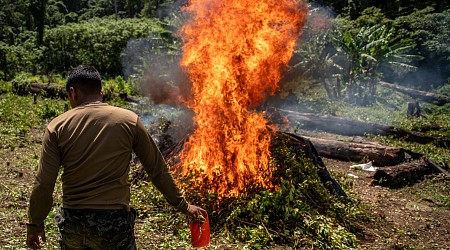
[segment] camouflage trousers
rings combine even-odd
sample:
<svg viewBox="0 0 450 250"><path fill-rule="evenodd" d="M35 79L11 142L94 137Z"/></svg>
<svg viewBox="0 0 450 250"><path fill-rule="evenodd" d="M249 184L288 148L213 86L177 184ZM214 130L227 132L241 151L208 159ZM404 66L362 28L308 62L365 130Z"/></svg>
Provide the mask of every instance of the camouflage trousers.
<svg viewBox="0 0 450 250"><path fill-rule="evenodd" d="M124 210L103 210L81 209L69 209L61 208L56 215L54 219L60 231L60 245L62 250L86 250L90 249L95 250L107 249L110 250L114 249L121 250L136 250L134 232L134 224L136 213L133 208L131 213Z"/></svg>

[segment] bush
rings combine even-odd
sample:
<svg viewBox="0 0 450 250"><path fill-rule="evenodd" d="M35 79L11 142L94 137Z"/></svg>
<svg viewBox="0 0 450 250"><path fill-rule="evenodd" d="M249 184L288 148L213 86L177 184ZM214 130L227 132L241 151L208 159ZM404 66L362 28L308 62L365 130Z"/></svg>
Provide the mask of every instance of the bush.
<svg viewBox="0 0 450 250"><path fill-rule="evenodd" d="M8 92L12 92L12 86L11 82L7 82L0 80L0 95Z"/></svg>
<svg viewBox="0 0 450 250"><path fill-rule="evenodd" d="M111 75L113 76L122 74L121 55L122 51L126 46L129 39L136 38L145 37L153 33L159 33L163 31L162 26L154 19L122 19L118 20L105 18L101 19L98 18L78 23L71 23L47 30L44 40L44 45L47 47L44 55L44 66L47 71L67 72L73 67L80 64L87 64L95 66L103 75Z"/></svg>
<svg viewBox="0 0 450 250"><path fill-rule="evenodd" d="M133 83L131 80L126 81L122 76L118 76L113 79L103 80L103 86L102 86L104 93L111 93L109 94L116 93L125 93L129 95L134 95L138 94Z"/></svg>
<svg viewBox="0 0 450 250"><path fill-rule="evenodd" d="M17 44L10 45L0 41L0 77L5 80L9 80L13 78L17 72L32 72L36 73L42 57L42 48L36 47L35 45L35 41L31 33L25 33L29 35L28 37L23 34L23 41Z"/></svg>
<svg viewBox="0 0 450 250"><path fill-rule="evenodd" d="M1 143L0 148L9 148L13 149L21 145L27 141L27 135L30 131L32 129L40 126L63 112L65 102L58 99L38 99L35 104L33 96L18 96L9 91L6 93L1 94L0 103L0 139Z"/></svg>

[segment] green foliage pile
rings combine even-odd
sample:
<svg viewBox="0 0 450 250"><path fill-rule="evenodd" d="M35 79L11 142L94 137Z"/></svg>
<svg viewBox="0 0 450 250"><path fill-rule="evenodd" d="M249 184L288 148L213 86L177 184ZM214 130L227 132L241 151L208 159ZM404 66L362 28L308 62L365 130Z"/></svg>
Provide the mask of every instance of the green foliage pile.
<svg viewBox="0 0 450 250"><path fill-rule="evenodd" d="M316 249L357 249L357 243L355 222L359 220L367 220L368 218L362 211L355 202L346 203L330 193L321 182L317 172L317 167L308 159L299 160L299 156L294 153L284 139L277 138L272 146L272 165L274 172L271 182L278 187L272 190L264 190L248 187L246 191L237 198L229 198L218 200L214 194L207 190L199 190L198 185L187 180L181 180L181 186L194 204L202 204L210 213L211 226L215 232L226 231L234 238L249 245L251 249L263 249L272 244L276 244L291 247L297 249L309 248Z"/></svg>
<svg viewBox="0 0 450 250"><path fill-rule="evenodd" d="M135 89L135 84L131 81L126 81L122 76L118 76L112 79L103 80L102 85L102 87L104 94L108 94L108 92L111 96L113 93L125 93L129 95L138 95L136 87Z"/></svg>

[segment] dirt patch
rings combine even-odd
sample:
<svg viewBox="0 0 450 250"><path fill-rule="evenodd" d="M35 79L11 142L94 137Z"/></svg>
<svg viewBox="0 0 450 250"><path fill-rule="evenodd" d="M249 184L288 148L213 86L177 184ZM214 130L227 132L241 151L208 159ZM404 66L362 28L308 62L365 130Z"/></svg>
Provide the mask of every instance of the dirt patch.
<svg viewBox="0 0 450 250"><path fill-rule="evenodd" d="M359 236L361 246L365 249L450 249L450 206L449 202L450 190L450 180L441 174L426 176L424 180L402 188L394 189L373 185L373 172L349 169L353 163L338 161L330 159L323 159L327 167L332 171L346 176L351 179L352 187L349 191L352 197L360 200L367 213L373 218L372 222L360 226L363 230Z"/></svg>

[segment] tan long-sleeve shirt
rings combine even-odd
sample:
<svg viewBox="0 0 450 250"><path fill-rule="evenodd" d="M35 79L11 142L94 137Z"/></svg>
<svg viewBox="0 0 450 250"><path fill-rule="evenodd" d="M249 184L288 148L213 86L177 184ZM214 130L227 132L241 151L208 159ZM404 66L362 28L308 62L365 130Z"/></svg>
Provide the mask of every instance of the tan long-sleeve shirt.
<svg viewBox="0 0 450 250"><path fill-rule="evenodd" d="M162 193L171 205L176 206L183 211L188 207L180 204L187 204L179 190L160 152L137 115L130 111L99 102L79 106L59 116L50 122L45 132L41 156L35 183L30 199L29 214L30 224L41 228L53 204L53 191L60 167L62 167L63 203L63 208L92 209L124 209L129 210L130 194L130 184L128 180L129 167L132 151L136 153L153 183Z"/></svg>

